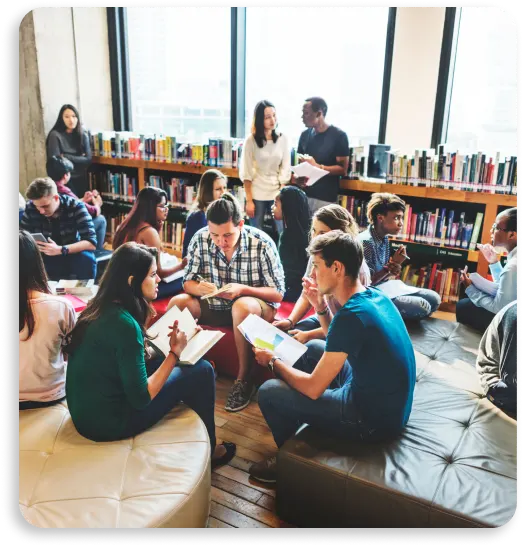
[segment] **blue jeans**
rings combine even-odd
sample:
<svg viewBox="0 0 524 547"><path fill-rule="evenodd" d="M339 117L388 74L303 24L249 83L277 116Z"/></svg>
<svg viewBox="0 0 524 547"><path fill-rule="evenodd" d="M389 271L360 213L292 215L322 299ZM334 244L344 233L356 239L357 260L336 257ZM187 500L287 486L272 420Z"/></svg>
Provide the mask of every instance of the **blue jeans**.
<svg viewBox="0 0 524 547"><path fill-rule="evenodd" d="M305 423L332 436L345 439L370 440L376 436L373 432L366 429L359 417L353 400L352 383L352 369L347 360L341 370L323 394L318 399L313 400L292 388L284 381L277 379L273 379L266 382L260 387L258 395L258 403L266 421L272 432L275 442L279 448ZM311 373L324 353L325 341L314 340L307 343L308 350L293 367L307 373Z"/></svg>
<svg viewBox="0 0 524 547"><path fill-rule="evenodd" d="M93 251L83 251L79 253L69 254L65 256L61 255L55 256L47 256L42 254L42 256L47 274L50 280L71 279L79 279L83 280L96 278L96 261Z"/></svg>
<svg viewBox="0 0 524 547"><path fill-rule="evenodd" d="M315 315L309 317L298 322L295 326L295 328L301 331L305 332L314 330L320 328L321 326L317 316Z"/></svg>
<svg viewBox="0 0 524 547"><path fill-rule="evenodd" d="M403 319L422 319L429 316L432 313L437 310L441 302L439 294L434 291L427 289L420 289L419 291L411 294L397 297L392 300L399 311Z"/></svg>
<svg viewBox="0 0 524 547"><path fill-rule="evenodd" d="M207 361L201 359L194 365L184 365L175 367L158 394L145 408L133 411L128 421L122 438L132 437L150 428L158 422L178 404L183 402L198 414L204 423L210 439L212 454L215 448L216 442L214 415L215 393L215 376L213 366ZM146 364L147 372L149 377L161 364L163 359L156 359Z"/></svg>
<svg viewBox="0 0 524 547"><path fill-rule="evenodd" d="M460 323L471 327L483 333L484 333L495 316L495 314L484 308L477 306L467 297L460 300L456 305L456 320Z"/></svg>
<svg viewBox="0 0 524 547"><path fill-rule="evenodd" d="M161 281L158 285L158 290L157 299L165 298L177 294L182 291L183 283L183 278L179 278L171 282L167 283Z"/></svg>
<svg viewBox="0 0 524 547"><path fill-rule="evenodd" d="M252 220L253 226L263 231L264 217L267 210L271 215L271 207L275 201L272 200L253 200L255 207L255 215ZM280 221L273 219L274 224L275 223L277 231L280 234L283 230L283 221Z"/></svg>
<svg viewBox="0 0 524 547"><path fill-rule="evenodd" d="M92 219L93 221L95 231L97 240L97 245L96 250L103 250L103 246L105 239L107 223L105 217L102 215L98 215Z"/></svg>

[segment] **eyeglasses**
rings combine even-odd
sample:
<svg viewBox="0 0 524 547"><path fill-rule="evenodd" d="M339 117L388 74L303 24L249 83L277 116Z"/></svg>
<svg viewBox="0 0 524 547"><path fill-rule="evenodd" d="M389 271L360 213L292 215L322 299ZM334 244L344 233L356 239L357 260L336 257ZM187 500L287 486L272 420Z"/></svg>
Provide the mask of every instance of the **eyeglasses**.
<svg viewBox="0 0 524 547"><path fill-rule="evenodd" d="M169 209L169 206L166 204L160 204L156 206L159 208L165 210Z"/></svg>
<svg viewBox="0 0 524 547"><path fill-rule="evenodd" d="M491 228L491 231L500 231L507 232L511 230L501 228L496 224L498 223L494 223Z"/></svg>

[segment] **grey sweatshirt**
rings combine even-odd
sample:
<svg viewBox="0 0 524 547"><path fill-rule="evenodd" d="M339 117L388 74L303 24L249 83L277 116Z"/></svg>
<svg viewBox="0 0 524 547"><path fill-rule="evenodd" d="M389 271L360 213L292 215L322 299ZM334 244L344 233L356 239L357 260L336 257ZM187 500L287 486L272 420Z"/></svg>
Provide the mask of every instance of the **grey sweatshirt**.
<svg viewBox="0 0 524 547"><path fill-rule="evenodd" d="M517 301L515 300L507 305L497 313L481 340L476 365L482 387L487 394L490 388L506 388L516 394L517 380Z"/></svg>

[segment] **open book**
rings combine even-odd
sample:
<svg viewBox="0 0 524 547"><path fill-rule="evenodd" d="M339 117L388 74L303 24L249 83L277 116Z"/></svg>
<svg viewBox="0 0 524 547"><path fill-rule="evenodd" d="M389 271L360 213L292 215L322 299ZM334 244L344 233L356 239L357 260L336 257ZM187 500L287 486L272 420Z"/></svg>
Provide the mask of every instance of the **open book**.
<svg viewBox="0 0 524 547"><path fill-rule="evenodd" d="M256 315L250 314L238 327L243 336L249 343L258 348L267 349L272 352L288 366L292 367L307 350L307 347L288 335Z"/></svg>
<svg viewBox="0 0 524 547"><path fill-rule="evenodd" d="M469 277L475 287L485 293L489 295L494 297L497 293L499 288L499 284L495 282L490 281L483 277L479 273L474 272L469 275Z"/></svg>
<svg viewBox="0 0 524 547"><path fill-rule="evenodd" d="M169 329L177 319L179 329L185 333L189 342L180 356L180 363L193 365L223 337L224 333L217 331L210 331L202 330L197 332L197 324L193 317L187 308L182 311L176 305L148 329L148 335L157 337L148 343L166 358L170 350L169 338L171 330Z"/></svg>
<svg viewBox="0 0 524 547"><path fill-rule="evenodd" d="M181 262L177 257L166 252L162 252L160 256L160 261L163 269L167 269L177 265ZM163 279L163 282L169 283L184 276L185 271L183 268L178 271L170 275Z"/></svg>
<svg viewBox="0 0 524 547"><path fill-rule="evenodd" d="M216 296L224 292L228 291L231 286L231 284L227 284L222 287L211 293L205 295L200 298L203 299L208 299Z"/></svg>

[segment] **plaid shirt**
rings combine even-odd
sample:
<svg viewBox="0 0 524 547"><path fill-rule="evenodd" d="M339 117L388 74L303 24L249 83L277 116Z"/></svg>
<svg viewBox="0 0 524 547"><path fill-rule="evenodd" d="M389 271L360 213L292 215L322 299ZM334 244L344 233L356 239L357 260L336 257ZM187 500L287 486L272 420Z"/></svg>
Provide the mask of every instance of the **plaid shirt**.
<svg viewBox="0 0 524 547"><path fill-rule="evenodd" d="M47 238L51 237L59 245L69 245L84 240L91 242L96 246L97 242L96 235L92 219L88 212L84 203L70 196L62 194L58 194L60 199L60 205L58 209L58 216L54 218L45 216L39 213L32 201L28 202L25 210L20 222L21 228L31 233L41 233ZM53 229L53 223L59 222L58 230L61 236L56 239L52 237Z"/></svg>
<svg viewBox="0 0 524 547"><path fill-rule="evenodd" d="M362 244L364 253L364 257L372 276L377 272L382 269L389 260L390 256L390 248L388 236L386 236L381 240L371 224L368 229L359 234L358 239Z"/></svg>
<svg viewBox="0 0 524 547"><path fill-rule="evenodd" d="M244 226L241 231L238 245L229 263L222 250L213 243L207 227L201 229L192 237L187 254L189 258L184 278L184 282L196 279L199 274L205 281L213 283L219 288L228 283L238 283L254 287L273 287L283 295L285 291L284 274L283 268L274 242L267 234L255 228L248 226ZM212 298L208 300L210 309L217 310L230 310L234 301L218 298ZM271 306L277 308L279 304L272 302L267 302Z"/></svg>

